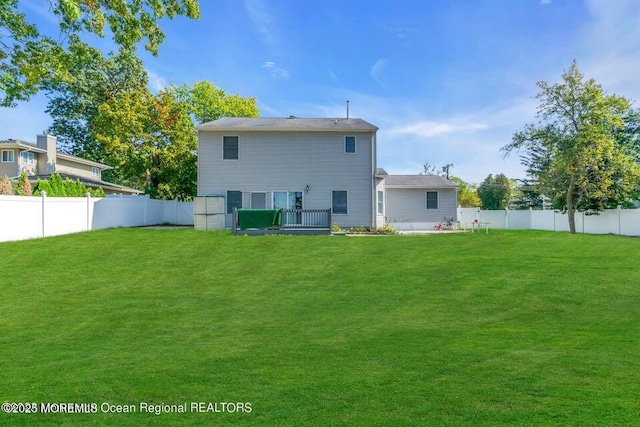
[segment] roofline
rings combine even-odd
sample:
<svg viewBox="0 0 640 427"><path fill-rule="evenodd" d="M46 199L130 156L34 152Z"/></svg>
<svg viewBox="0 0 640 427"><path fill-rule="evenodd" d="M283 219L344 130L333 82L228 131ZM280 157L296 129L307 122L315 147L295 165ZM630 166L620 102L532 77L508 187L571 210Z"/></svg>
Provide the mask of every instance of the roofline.
<svg viewBox="0 0 640 427"><path fill-rule="evenodd" d="M60 158L78 163L99 167L103 170L113 169L113 167L105 165L101 163L85 159L75 156L59 152L55 155Z"/></svg>
<svg viewBox="0 0 640 427"><path fill-rule="evenodd" d="M241 126L206 128L199 124L196 128L198 132L205 131L231 132L235 131L248 132L262 132L266 131L273 132L348 132L375 132L380 129L376 127L370 128L345 128L341 127L331 128L325 128L289 127L285 128L275 127L259 127L261 128Z"/></svg>
<svg viewBox="0 0 640 427"><path fill-rule="evenodd" d="M456 188L460 186L458 185L421 185L423 184L418 185L400 184L402 185L385 184L385 188L409 189L418 189L422 188L437 189L445 189Z"/></svg>
<svg viewBox="0 0 640 427"><path fill-rule="evenodd" d="M31 151L39 153L46 153L47 151L32 144L25 142L15 140L11 142L4 141L0 143L0 149L5 148L22 148L27 150L25 151Z"/></svg>

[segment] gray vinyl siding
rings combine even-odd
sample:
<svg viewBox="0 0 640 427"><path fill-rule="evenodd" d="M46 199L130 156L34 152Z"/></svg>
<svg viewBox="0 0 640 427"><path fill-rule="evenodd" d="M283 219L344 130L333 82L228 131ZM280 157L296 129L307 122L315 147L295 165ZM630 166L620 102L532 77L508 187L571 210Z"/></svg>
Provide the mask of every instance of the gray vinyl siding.
<svg viewBox="0 0 640 427"><path fill-rule="evenodd" d="M331 209L332 191L348 191L348 215L334 215L333 223L344 227L372 225L374 201L373 196L372 132L292 132L201 131L199 133L198 168L198 196L225 195L227 190L243 191L243 207L250 207L250 192L267 192L267 205L271 206L274 191L303 191L303 205L305 209ZM238 160L230 161L222 160L222 140L225 135L239 136ZM356 135L356 153L344 153L345 135ZM227 225L231 225L228 214ZM309 192L304 191L309 185Z"/></svg>
<svg viewBox="0 0 640 427"><path fill-rule="evenodd" d="M420 188L416 189L410 188L392 188L386 187L386 213L387 221L392 222L408 222L435 223L442 222L445 217L449 218L452 217L456 221L457 212L456 205L456 188L446 188L442 189L434 188ZM438 209L426 209L426 191L438 191Z"/></svg>

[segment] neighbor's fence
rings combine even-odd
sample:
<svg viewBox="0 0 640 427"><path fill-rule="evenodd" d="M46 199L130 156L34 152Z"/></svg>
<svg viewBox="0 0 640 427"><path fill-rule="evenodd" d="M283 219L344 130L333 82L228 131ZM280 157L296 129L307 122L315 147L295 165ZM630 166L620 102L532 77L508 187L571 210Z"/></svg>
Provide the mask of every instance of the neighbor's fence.
<svg viewBox="0 0 640 427"><path fill-rule="evenodd" d="M566 214L550 210L503 210L497 211L481 210L477 208L458 208L458 220L461 227L470 227L471 223L475 221L486 223L490 223L489 228L514 229L529 229L559 231L569 231L568 219ZM598 234L613 234L633 236L640 236L640 209L618 209L604 210L598 215L587 215L581 212L575 213L576 232Z"/></svg>
<svg viewBox="0 0 640 427"><path fill-rule="evenodd" d="M146 196L111 196L103 198L81 197L47 197L43 195L38 197L18 196L0 196L0 241L5 241L52 236L97 229L154 225L167 223L179 225L193 225L193 203L163 200L153 200Z"/></svg>

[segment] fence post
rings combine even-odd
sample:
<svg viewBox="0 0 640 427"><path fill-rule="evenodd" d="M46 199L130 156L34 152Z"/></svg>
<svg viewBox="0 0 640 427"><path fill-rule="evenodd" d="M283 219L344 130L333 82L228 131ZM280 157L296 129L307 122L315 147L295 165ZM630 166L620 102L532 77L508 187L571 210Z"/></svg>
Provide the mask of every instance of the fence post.
<svg viewBox="0 0 640 427"><path fill-rule="evenodd" d="M533 228L533 209L531 206L529 209L529 229L532 230Z"/></svg>
<svg viewBox="0 0 640 427"><path fill-rule="evenodd" d="M505 209L505 229L509 229L509 210L507 206Z"/></svg>
<svg viewBox="0 0 640 427"><path fill-rule="evenodd" d="M86 229L88 232L91 228L91 224L90 220L91 214L90 210L91 204L91 196L89 192L87 192L86 197L86 206L87 216L86 220L87 220L86 225Z"/></svg>
<svg viewBox="0 0 640 427"><path fill-rule="evenodd" d="M617 207L618 215L618 235L621 235L621 214L622 208L620 205Z"/></svg>
<svg viewBox="0 0 640 427"><path fill-rule="evenodd" d="M41 194L41 208L42 208L41 212L42 216L42 221L41 226L42 237L45 237L45 211L46 195L46 191L42 191Z"/></svg>
<svg viewBox="0 0 640 427"><path fill-rule="evenodd" d="M174 207L175 215L175 220L174 224L178 225L179 223L179 217L178 219L179 213L179 208L177 196L174 200L175 204L174 202L175 209Z"/></svg>

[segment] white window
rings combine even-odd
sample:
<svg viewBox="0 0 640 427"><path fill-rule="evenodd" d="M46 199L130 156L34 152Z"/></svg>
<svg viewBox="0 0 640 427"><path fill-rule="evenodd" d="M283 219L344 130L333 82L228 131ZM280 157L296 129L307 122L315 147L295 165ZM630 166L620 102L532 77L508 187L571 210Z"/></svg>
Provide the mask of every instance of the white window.
<svg viewBox="0 0 640 427"><path fill-rule="evenodd" d="M345 136L345 148L344 152L347 153L356 153L356 140L355 136Z"/></svg>
<svg viewBox="0 0 640 427"><path fill-rule="evenodd" d="M1 161L5 163L11 163L15 161L15 154L13 150L2 150L2 159Z"/></svg>
<svg viewBox="0 0 640 427"><path fill-rule="evenodd" d="M377 194L377 211L380 215L384 214L384 191L378 191Z"/></svg>
<svg viewBox="0 0 640 427"><path fill-rule="evenodd" d="M35 164L35 156L33 152L23 151L20 154L22 164L28 164L30 165Z"/></svg>
<svg viewBox="0 0 640 427"><path fill-rule="evenodd" d="M100 175L100 169L97 167L92 167L92 176L97 177L101 176Z"/></svg>
<svg viewBox="0 0 640 427"><path fill-rule="evenodd" d="M426 194L426 209L430 210L433 209L437 210L438 208L438 192L436 191L427 191Z"/></svg>
<svg viewBox="0 0 640 427"><path fill-rule="evenodd" d="M223 136L223 160L238 160L239 156L239 136Z"/></svg>
<svg viewBox="0 0 640 427"><path fill-rule="evenodd" d="M332 191L332 214L348 214L348 196L347 191Z"/></svg>

